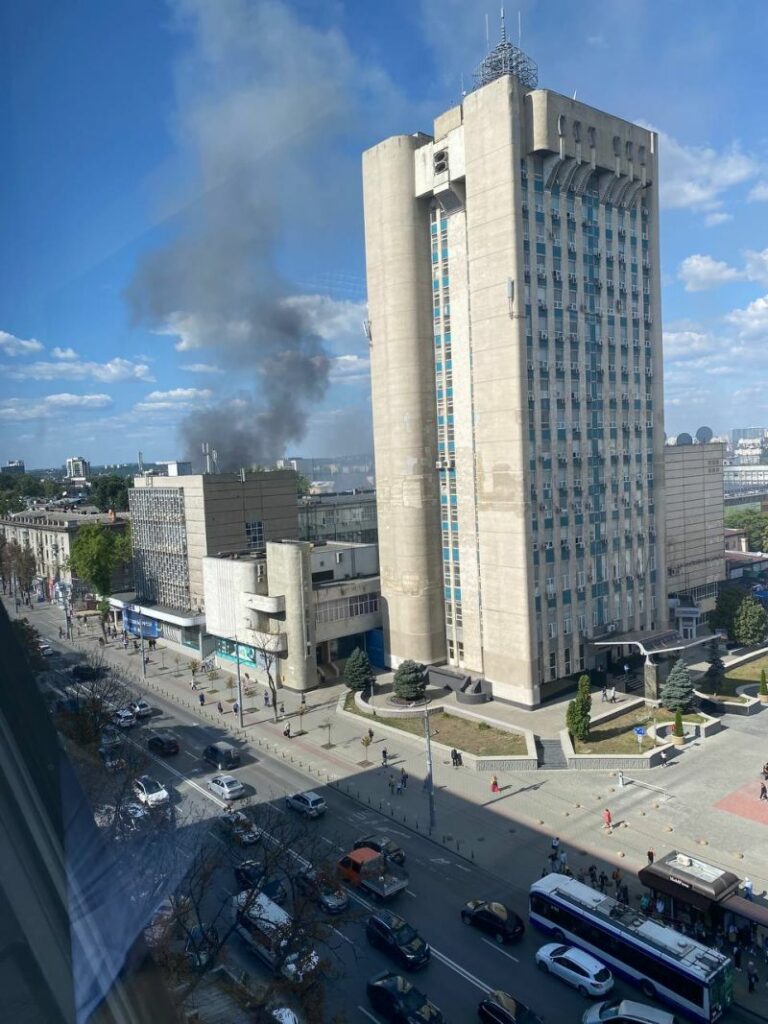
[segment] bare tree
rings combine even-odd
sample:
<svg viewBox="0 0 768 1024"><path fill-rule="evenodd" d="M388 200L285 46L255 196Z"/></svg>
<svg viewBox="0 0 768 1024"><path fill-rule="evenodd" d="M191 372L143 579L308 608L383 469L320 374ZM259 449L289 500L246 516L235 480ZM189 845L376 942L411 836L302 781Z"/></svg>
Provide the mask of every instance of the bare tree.
<svg viewBox="0 0 768 1024"><path fill-rule="evenodd" d="M115 712L131 699L131 693L120 674L116 671L100 655L90 655L73 668L68 692L69 698L64 708L59 712L60 728L78 744L96 744L103 731L113 720Z"/></svg>
<svg viewBox="0 0 768 1024"><path fill-rule="evenodd" d="M278 637L270 634L258 634L262 639L249 640L249 645L253 647L256 655L256 662L265 674L268 688L270 692L274 721L278 722L278 710L277 687L274 671L278 655L277 647Z"/></svg>

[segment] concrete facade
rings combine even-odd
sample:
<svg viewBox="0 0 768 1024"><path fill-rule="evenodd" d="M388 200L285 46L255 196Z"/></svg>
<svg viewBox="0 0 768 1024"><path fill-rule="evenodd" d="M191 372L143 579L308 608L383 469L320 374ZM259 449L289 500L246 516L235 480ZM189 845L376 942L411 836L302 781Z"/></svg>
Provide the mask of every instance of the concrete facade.
<svg viewBox="0 0 768 1024"><path fill-rule="evenodd" d="M664 450L666 477L666 557L668 598L689 597L705 610L714 605L718 583L726 578L725 562L723 464L725 445L719 441L704 444L667 445Z"/></svg>
<svg viewBox="0 0 768 1024"><path fill-rule="evenodd" d="M371 490L308 496L301 497L299 505L299 538L315 544L326 541L364 543L377 543L378 537L376 510L376 492Z"/></svg>
<svg viewBox="0 0 768 1024"><path fill-rule="evenodd" d="M658 139L654 133L547 90L528 90L513 75L503 75L436 119L433 138L422 134L390 138L364 154L363 165L375 452L384 629L390 665L409 657L426 662L445 662L492 681L494 696L528 705L538 705L549 683L596 663L592 639L665 625L663 414L658 233Z"/></svg>

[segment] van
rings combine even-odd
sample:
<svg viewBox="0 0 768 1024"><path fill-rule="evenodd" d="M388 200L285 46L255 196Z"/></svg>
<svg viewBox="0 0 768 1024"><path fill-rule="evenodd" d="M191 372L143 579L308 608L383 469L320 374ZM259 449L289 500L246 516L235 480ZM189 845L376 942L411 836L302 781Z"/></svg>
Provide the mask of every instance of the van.
<svg viewBox="0 0 768 1024"><path fill-rule="evenodd" d="M236 768L240 765L240 755L238 750L230 744L222 741L211 744L203 750L203 759L212 765L220 771Z"/></svg>
<svg viewBox="0 0 768 1024"><path fill-rule="evenodd" d="M302 938L293 931L293 922L289 914L262 892L254 890L245 890L231 899L236 931L247 945L273 970L294 981L300 981L317 968L320 956L311 948L288 951L289 942L300 944Z"/></svg>

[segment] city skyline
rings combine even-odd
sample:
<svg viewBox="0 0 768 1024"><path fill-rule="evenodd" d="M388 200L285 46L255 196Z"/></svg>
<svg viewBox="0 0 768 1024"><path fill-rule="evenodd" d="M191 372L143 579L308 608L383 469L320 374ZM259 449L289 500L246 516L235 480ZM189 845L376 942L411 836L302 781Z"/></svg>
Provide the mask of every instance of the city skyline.
<svg viewBox="0 0 768 1024"><path fill-rule="evenodd" d="M370 447L369 346L362 330L365 309L359 153L394 130L417 131L458 100L485 48L485 18L463 4L394 4L369 16L346 4L318 13L299 3L211 5L198 0L169 3L160 18L154 2L54 16L54 5L38 0L24 12L8 12L4 60L14 92L0 115L14 143L1 211L12 245L0 288L0 463L21 456L30 467L61 464L76 449L96 463L133 461L141 448L149 458L183 457L177 426L189 413L211 415L200 429L221 430L221 417L249 419L275 380L291 376L279 359L284 317L298 327L298 354L318 377L307 379L297 421L278 425L289 450L321 456ZM672 435L701 421L720 434L745 418L760 421L768 258L761 242L768 206L768 163L764 141L752 134L745 99L761 89L762 63L750 54L761 34L708 2L699 7L695 37L682 12L666 11L662 39L653 12L587 3L553 21L530 4L521 6L525 48L540 65L541 84L660 132L663 320L665 339L665 430ZM209 217L221 239L217 194L234 195L256 227L244 240L224 231L225 268L240 250L256 281L274 282L278 297L268 324L247 325L248 354L238 340L243 321L217 319L222 295L206 291L199 267L168 282L155 276L157 254L189 254L178 246ZM298 109L309 75L326 84L314 105ZM261 99L280 82L267 117ZM122 57L114 61L110 39L120 35ZM280 212L275 223L263 214L265 201ZM499 33L491 11L491 42ZM241 289L223 296L241 302ZM241 201L234 185L248 184Z"/></svg>

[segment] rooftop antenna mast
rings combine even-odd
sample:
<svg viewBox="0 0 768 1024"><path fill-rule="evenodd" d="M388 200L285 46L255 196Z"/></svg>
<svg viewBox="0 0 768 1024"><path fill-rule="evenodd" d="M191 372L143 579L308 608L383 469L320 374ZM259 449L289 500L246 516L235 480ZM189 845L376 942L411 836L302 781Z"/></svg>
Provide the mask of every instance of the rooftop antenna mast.
<svg viewBox="0 0 768 1024"><path fill-rule="evenodd" d="M138 451L138 465L139 475L143 475L144 471L143 459L143 455L142 451Z"/></svg>
<svg viewBox="0 0 768 1024"><path fill-rule="evenodd" d="M210 447L207 442L203 442L201 446L201 450L203 455L205 459L205 472L209 474L211 471L211 460Z"/></svg>
<svg viewBox="0 0 768 1024"><path fill-rule="evenodd" d="M501 42L505 44L506 40L505 12L503 6L500 11L501 25Z"/></svg>
<svg viewBox="0 0 768 1024"><path fill-rule="evenodd" d="M214 473L218 474L219 470L217 458L217 452L214 448L211 451L211 457L213 464L213 469Z"/></svg>

